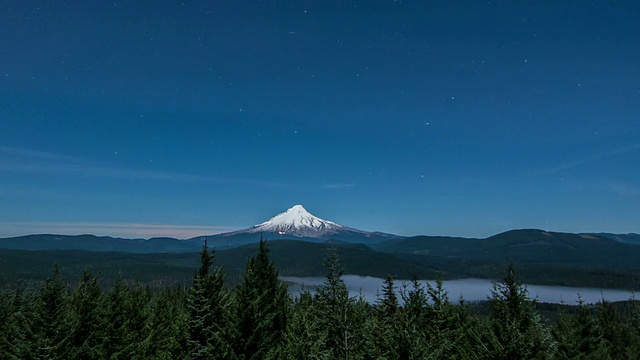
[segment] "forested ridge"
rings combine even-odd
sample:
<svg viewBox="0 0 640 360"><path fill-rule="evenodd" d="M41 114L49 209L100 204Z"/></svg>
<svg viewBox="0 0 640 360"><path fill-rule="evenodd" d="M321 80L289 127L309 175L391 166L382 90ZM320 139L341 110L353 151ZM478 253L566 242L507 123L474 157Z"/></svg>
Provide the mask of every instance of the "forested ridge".
<svg viewBox="0 0 640 360"><path fill-rule="evenodd" d="M513 266L509 266L502 281L495 284L489 299L489 311L485 313L459 299L450 299L441 280L425 287L417 281L398 287L392 277L387 277L376 302L372 305L360 297L350 297L342 278L344 272L335 249L330 249L325 262L326 280L316 291L290 296L286 285L279 280L276 266L270 258L266 241L261 240L257 253L248 260L240 284L234 287L225 286L224 269L216 264L215 253L204 248L200 255L200 267L194 275L192 286L154 289L126 282L121 276L107 289L100 289L97 275L88 270L70 288L55 265L51 277L40 287L0 291L0 358L5 359L636 359L640 357L640 301L628 301L623 311L605 300L594 306L581 303L571 311L562 311L551 319L541 315L523 285L519 283Z"/></svg>

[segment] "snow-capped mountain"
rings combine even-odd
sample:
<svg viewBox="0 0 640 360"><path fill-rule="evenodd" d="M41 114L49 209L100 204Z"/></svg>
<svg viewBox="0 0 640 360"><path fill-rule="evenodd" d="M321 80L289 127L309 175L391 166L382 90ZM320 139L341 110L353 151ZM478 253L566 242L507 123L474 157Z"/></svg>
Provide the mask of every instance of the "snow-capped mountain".
<svg viewBox="0 0 640 360"><path fill-rule="evenodd" d="M308 212L302 205L296 205L286 211L275 216L267 221L249 228L245 231L252 233L277 233L280 235L291 235L301 237L310 237L317 238L336 233L349 229L346 227L317 217Z"/></svg>
<svg viewBox="0 0 640 360"><path fill-rule="evenodd" d="M328 240L355 243L373 243L401 237L396 235L358 230L316 217L310 213L301 205L296 205L264 222L246 229L205 237L218 246L232 246L259 241L260 235L269 240L282 239L290 239L310 241L324 241Z"/></svg>

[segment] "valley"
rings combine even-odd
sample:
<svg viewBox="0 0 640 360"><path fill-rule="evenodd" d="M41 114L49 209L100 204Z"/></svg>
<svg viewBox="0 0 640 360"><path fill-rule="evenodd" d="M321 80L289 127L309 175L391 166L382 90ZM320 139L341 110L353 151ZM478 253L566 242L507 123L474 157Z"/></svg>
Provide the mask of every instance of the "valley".
<svg viewBox="0 0 640 360"><path fill-rule="evenodd" d="M529 284L634 290L640 288L640 247L633 242L633 235L559 233L533 229L512 230L483 239L436 236L421 236L407 237L355 229L315 217L298 204L271 219L248 229L214 235L206 235L184 240L170 238L126 239L88 235L37 235L0 239L0 280L4 287L20 286L32 282L42 282L47 278L54 263L60 264L62 276L74 282L86 267L91 267L107 285L120 274L129 282L137 282L154 287L188 286L198 263L198 254L205 242L216 251L216 262L224 268L228 284L238 283L247 260L255 251L261 237L268 241L271 255L281 276L320 277L325 275L324 260L329 248L335 247L348 274L382 278L391 275L399 279L434 279L438 277L447 280L474 278L491 280L500 278L508 264L514 264L522 281Z"/></svg>

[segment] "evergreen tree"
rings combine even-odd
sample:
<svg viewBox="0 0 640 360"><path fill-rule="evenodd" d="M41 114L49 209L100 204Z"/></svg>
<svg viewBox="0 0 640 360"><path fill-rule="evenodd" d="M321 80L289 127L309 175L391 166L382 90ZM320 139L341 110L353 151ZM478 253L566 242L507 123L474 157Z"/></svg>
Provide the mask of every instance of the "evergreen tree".
<svg viewBox="0 0 640 360"><path fill-rule="evenodd" d="M632 342L633 336L631 327L626 324L621 320L615 306L610 302L603 299L597 306L597 324L600 336L601 336L603 345L598 354L601 359L637 359L639 354L633 351Z"/></svg>
<svg viewBox="0 0 640 360"><path fill-rule="evenodd" d="M185 307L185 298L182 291L172 290L164 290L156 293L150 302L148 316L147 316L143 331L146 336L140 347L140 357L147 359L157 359L166 360L181 359L185 358L186 346L188 336L187 325L189 319L189 315Z"/></svg>
<svg viewBox="0 0 640 360"><path fill-rule="evenodd" d="M349 341L347 345L348 355L347 359L373 359L377 357L378 353L375 341L375 313L372 307L361 294L354 298L350 299L347 314L346 330Z"/></svg>
<svg viewBox="0 0 640 360"><path fill-rule="evenodd" d="M209 252L205 241L201 254L201 265L194 277L193 284L187 300L187 310L189 314L187 349L190 359L229 359L233 357L233 353L230 342L229 308L230 302L228 295L223 289L224 275L221 268L217 267L211 270L215 257L215 251Z"/></svg>
<svg viewBox="0 0 640 360"><path fill-rule="evenodd" d="M15 306L15 292L11 291L0 291L0 358L7 359L15 359L15 343L20 340L15 339L15 335L17 328L15 321L13 317L17 310Z"/></svg>
<svg viewBox="0 0 640 360"><path fill-rule="evenodd" d="M279 348L286 327L287 317L287 304L289 300L287 288L278 278L278 273L274 263L269 259L267 243L261 236L258 252L255 256L248 260L242 283L238 287L236 294L236 319L238 326L238 339L236 347L237 354L247 359L263 359L269 354L270 350Z"/></svg>
<svg viewBox="0 0 640 360"><path fill-rule="evenodd" d="M35 318L31 314L36 310L35 307L37 296L32 292L20 293L16 291L8 291L6 292L0 292L0 358L5 359L17 360L26 359L33 359L37 358L37 345L35 346L37 339L37 335L33 333Z"/></svg>
<svg viewBox="0 0 640 360"><path fill-rule="evenodd" d="M327 331L327 338L328 348L332 350L332 357L336 359L349 359L349 343L352 336L348 325L349 319L349 294L346 286L342 278L344 270L340 264L336 248L334 247L329 248L325 264L327 275L324 285L318 288L316 296L320 307L320 316L323 323L322 325Z"/></svg>
<svg viewBox="0 0 640 360"><path fill-rule="evenodd" d="M35 324L38 342L38 353L39 358L48 359L64 359L69 329L68 326L69 297L67 285L62 280L60 276L58 264L56 263L53 269L53 276L46 280L37 303L37 309L35 319Z"/></svg>
<svg viewBox="0 0 640 360"><path fill-rule="evenodd" d="M283 337L283 342L277 358L289 360L296 360L305 358L310 359L332 359L332 353L327 344L328 333L321 320L321 316L318 305L309 291L304 291L300 293L298 298L294 300L292 306Z"/></svg>
<svg viewBox="0 0 640 360"><path fill-rule="evenodd" d="M633 338L631 343L632 345L631 351L637 354L640 354L640 300L636 299L635 294L631 297L631 319L630 324L633 334Z"/></svg>
<svg viewBox="0 0 640 360"><path fill-rule="evenodd" d="M596 359L601 357L605 351L603 341L599 334L596 322L591 315L587 306L579 296L578 298L578 311L574 314L561 314L556 321L552 330L552 333L557 343L556 359Z"/></svg>
<svg viewBox="0 0 640 360"><path fill-rule="evenodd" d="M399 306L393 276L387 276L383 283L382 293L382 297L378 299L377 309L381 317L391 317L396 314Z"/></svg>
<svg viewBox="0 0 640 360"><path fill-rule="evenodd" d="M548 331L541 322L538 314L535 309L535 300L531 301L528 297L528 292L524 286L516 281L514 266L510 264L502 283L494 283L490 298L491 310L491 325L496 341L494 345L497 345L493 357L497 359L507 359L512 360L523 359L541 359L553 357L555 345Z"/></svg>
<svg viewBox="0 0 640 360"><path fill-rule="evenodd" d="M112 359L130 359L140 351L140 347L144 334L143 334L146 311L150 296L149 292L143 289L138 285L132 289L127 286L124 281L121 274L119 274L114 285L109 290L103 300L103 307L104 311L102 333L102 347L106 357Z"/></svg>
<svg viewBox="0 0 640 360"><path fill-rule="evenodd" d="M400 312L395 328L395 339L398 359L409 359L413 360L424 359L428 359L431 352L429 346L429 331L430 327L428 315L429 306L427 292L424 287L417 279L413 279L411 283L411 288L406 284L404 284L400 293L404 306Z"/></svg>
<svg viewBox="0 0 640 360"><path fill-rule="evenodd" d="M133 358L142 351L142 344L147 335L145 332L145 325L150 312L149 308L151 299L151 293L148 288L143 288L140 284L136 284L132 288L128 289L128 300L125 307L127 319L125 326L126 333L124 340L126 345L118 355L120 358L129 359Z"/></svg>
<svg viewBox="0 0 640 360"><path fill-rule="evenodd" d="M102 315L100 310L101 300L101 296L97 277L93 275L87 268L82 275L78 284L71 297L70 330L69 337L72 347L67 358L86 359L101 359L105 358L101 345L100 332L102 323L101 319Z"/></svg>
<svg viewBox="0 0 640 360"><path fill-rule="evenodd" d="M374 334L377 351L377 357L381 359L393 359L398 358L399 351L397 337L398 332L397 327L399 321L398 316L399 307L398 300L395 290L394 280L392 276L387 276L383 283L382 294L378 297L375 310L376 314L374 319L375 325L375 330Z"/></svg>
<svg viewBox="0 0 640 360"><path fill-rule="evenodd" d="M323 286L318 287L316 296L323 328L327 330L327 346L332 352L332 359L351 359L371 357L375 356L375 351L372 316L371 308L362 297L358 299L350 298L347 288L342 278L344 270L340 264L336 248L330 247L325 264L327 271L327 277Z"/></svg>
<svg viewBox="0 0 640 360"><path fill-rule="evenodd" d="M33 289L28 289L21 292L17 302L18 310L14 319L17 325L15 328L16 332L16 356L20 359L37 359L40 354L39 327L40 322L38 318L40 293Z"/></svg>
<svg viewBox="0 0 640 360"><path fill-rule="evenodd" d="M104 309L103 324L101 331L102 336L102 347L106 358L120 358L119 354L126 345L128 313L126 308L129 300L128 289L124 282L119 272L115 284L109 290L103 300L102 308Z"/></svg>
<svg viewBox="0 0 640 360"><path fill-rule="evenodd" d="M430 299L430 304L426 311L430 324L428 332L429 336L429 346L431 354L430 356L434 358L465 359L477 359L485 357L489 355L480 342L478 336L479 332L478 325L475 321L469 314L468 309L461 298L459 303L456 307L451 303L447 292L444 287L444 281L440 278L436 278L435 285L427 284L427 293Z"/></svg>

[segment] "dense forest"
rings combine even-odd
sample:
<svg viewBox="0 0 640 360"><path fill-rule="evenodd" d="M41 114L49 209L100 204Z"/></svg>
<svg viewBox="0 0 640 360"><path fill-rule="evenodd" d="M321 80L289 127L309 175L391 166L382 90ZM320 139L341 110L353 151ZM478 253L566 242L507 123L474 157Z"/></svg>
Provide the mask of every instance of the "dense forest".
<svg viewBox="0 0 640 360"><path fill-rule="evenodd" d="M417 281L399 288L392 277L387 277L376 302L372 305L360 297L350 297L342 278L343 271L335 248L329 251L325 260L326 282L312 292L306 291L292 297L285 284L278 279L278 270L270 258L266 241L261 240L257 253L248 260L240 284L233 286L226 284L223 268L216 264L215 253L208 251L206 245L200 255L200 264L190 287L155 289L125 282L121 277L106 289L100 289L98 276L88 270L71 286L61 277L57 266L44 284L36 288L15 289L0 291L0 358L5 359L637 359L640 354L640 301L630 301L622 308L604 300L593 307L582 303L568 311L561 311L552 317L542 315L522 284L518 282L513 265L509 266L501 282L495 284L488 300L488 311L479 311L477 306L449 298L442 281L424 287Z"/></svg>

